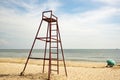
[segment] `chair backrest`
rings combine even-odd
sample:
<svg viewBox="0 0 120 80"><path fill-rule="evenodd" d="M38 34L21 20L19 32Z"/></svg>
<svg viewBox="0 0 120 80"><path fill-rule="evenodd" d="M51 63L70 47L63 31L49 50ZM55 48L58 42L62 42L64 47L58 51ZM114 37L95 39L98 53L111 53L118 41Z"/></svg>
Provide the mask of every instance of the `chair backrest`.
<svg viewBox="0 0 120 80"><path fill-rule="evenodd" d="M45 11L42 13L42 17L43 19L47 18L51 18L57 20L57 17L56 16L52 14L52 10L48 10L50 11Z"/></svg>

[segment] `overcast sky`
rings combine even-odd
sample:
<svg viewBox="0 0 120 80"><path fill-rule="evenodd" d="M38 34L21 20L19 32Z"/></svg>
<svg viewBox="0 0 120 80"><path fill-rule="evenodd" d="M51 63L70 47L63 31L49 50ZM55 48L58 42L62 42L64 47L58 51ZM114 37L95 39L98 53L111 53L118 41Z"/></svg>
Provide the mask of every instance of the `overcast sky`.
<svg viewBox="0 0 120 80"><path fill-rule="evenodd" d="M41 20L41 13L46 10L53 10L53 12L59 19L59 27L60 29L63 46L63 48L92 49L107 49L111 48L115 49L116 48L120 48L120 0L0 0L0 49L13 48L11 49L18 48L27 49L31 48L32 43L34 39L34 37L39 26L39 24Z"/></svg>

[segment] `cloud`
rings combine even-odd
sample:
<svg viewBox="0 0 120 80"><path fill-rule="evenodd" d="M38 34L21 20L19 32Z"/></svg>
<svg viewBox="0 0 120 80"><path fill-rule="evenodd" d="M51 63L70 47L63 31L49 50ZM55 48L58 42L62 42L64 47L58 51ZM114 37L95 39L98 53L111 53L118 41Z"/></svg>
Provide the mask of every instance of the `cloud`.
<svg viewBox="0 0 120 80"><path fill-rule="evenodd" d="M119 9L108 7L103 7L96 10L94 10L83 12L84 13L79 12L76 14L68 14L64 13L66 14L62 13L63 14L65 14L60 16L61 22L59 23L63 23L60 25L64 25L68 27L69 25L69 28L72 28L73 25L75 27L79 25L80 26L87 26L88 29L88 25L90 27L92 27L92 25L97 24L102 24L106 21L111 17L115 15L117 15L117 14L119 11ZM78 29L77 27L76 29Z"/></svg>
<svg viewBox="0 0 120 80"><path fill-rule="evenodd" d="M29 26L36 23L37 21L41 19L41 13L42 11L47 9L48 11L48 9L57 10L57 9L60 5L61 4L57 1L51 0L46 1L48 2L44 2L41 4L35 4L39 1L37 0L30 0L29 4L28 5L28 0L27 1L21 0L20 1L14 0L8 1L10 0L3 0L5 1L0 1L7 5L9 6L5 7L0 7L0 18L1 16L0 22L3 23L17 25L22 25L27 26L25 25ZM19 13L20 9L16 7L18 7L18 6L23 8L25 9L21 9L21 13L20 11ZM10 8L10 5L11 7L14 3L14 7ZM29 11L24 13L25 10ZM28 21L29 23L29 24L27 23ZM23 13L25 14L20 14Z"/></svg>
<svg viewBox="0 0 120 80"><path fill-rule="evenodd" d="M119 7L107 6L102 6L98 8L87 10L86 10L83 12L79 11L77 6L77 11L74 7L76 13L67 13L67 9L64 13L64 11L61 11L61 7L64 4L57 0L50 0L39 2L39 0L19 0L21 1L13 0L2 0L4 1L0 1L0 2L4 3L4 5L0 6L0 33L2 30L2 34L0 34L1 39L0 41L1 45L5 44L10 43L19 47L23 47L25 44L27 49L31 44L35 35L41 19L41 12L45 10L52 9L55 14L59 17L59 25L65 49L66 48L101 48L105 46L102 44L106 44L106 48L110 47L107 45L109 44L113 45L115 41L117 44L120 40L120 38L118 34L120 34L120 30L119 23L117 23L109 22L109 19L117 15L118 17L120 14L120 9ZM99 0L99 2L96 0L90 0L98 3L101 2L102 4L102 0ZM103 3L110 4L107 1ZM3 36L3 34L5 34L8 36ZM70 44L74 46L70 46L67 44ZM8 39L9 39L9 41L5 41ZM3 6L5 5L6 3L6 6ZM112 46L115 47L115 46L116 45ZM119 47L119 45L116 46ZM118 3L113 3L116 4ZM71 43L74 42L76 43ZM96 45L97 43L97 47Z"/></svg>
<svg viewBox="0 0 120 80"><path fill-rule="evenodd" d="M10 43L6 40L2 39L0 39L0 46L4 46L9 44Z"/></svg>
<svg viewBox="0 0 120 80"><path fill-rule="evenodd" d="M91 0L94 2L98 2L103 3L109 5L119 5L120 4L120 0Z"/></svg>
<svg viewBox="0 0 120 80"><path fill-rule="evenodd" d="M57 10L59 6L60 8L61 4L58 0L49 0L45 1L35 0L19 0L21 1L15 0L3 0L5 1L0 1L1 3L0 4L3 6L0 6L1 7L14 10L15 11L19 11L17 12L21 14L25 12L25 14L28 13L28 14L32 12L32 13L35 12L33 13L40 12L46 10L50 10L48 9L53 10ZM22 13L20 13L21 10Z"/></svg>
<svg viewBox="0 0 120 80"><path fill-rule="evenodd" d="M107 22L110 18L116 15L118 15L119 11L119 8L109 7L102 7L98 9L97 9L84 12L78 12L73 14L61 13L64 14L60 16L60 24L62 32L61 34L62 34L64 41L67 44L71 44L71 42L76 42L76 44L72 44L74 47L85 48L85 46L89 48L90 46L91 48L95 46L95 44L97 44L96 48L104 47L103 43L104 44L106 44L106 48L111 46L107 46L108 44L112 44L116 43L114 41L118 42L120 40L120 36L119 38L118 36L120 29L119 24L111 23ZM65 47L67 46L63 44ZM119 46L120 45L116 46L119 47ZM118 39L117 41L115 40ZM113 38L114 36L114 40ZM83 46L80 46L81 45Z"/></svg>
<svg viewBox="0 0 120 80"><path fill-rule="evenodd" d="M46 1L48 2L44 2L40 3L39 1L40 0L31 0L29 3L29 0L19 0L21 1L13 0L2 0L4 1L0 1L2 6L0 6L0 32L2 32L2 34L0 34L0 40L1 38L0 43L0 47L1 49L3 44L11 43L11 47L12 49L12 45L14 49L14 46L13 45L18 45L18 47L22 47L22 44L25 44L27 49L28 46L31 46L31 44L35 35L41 19L41 12L48 9L53 9L55 12L57 9L60 5L61 4L57 1L51 0ZM3 36L3 35L7 35L8 36ZM8 40L8 41L5 40L9 39ZM37 3L38 1L39 3Z"/></svg>

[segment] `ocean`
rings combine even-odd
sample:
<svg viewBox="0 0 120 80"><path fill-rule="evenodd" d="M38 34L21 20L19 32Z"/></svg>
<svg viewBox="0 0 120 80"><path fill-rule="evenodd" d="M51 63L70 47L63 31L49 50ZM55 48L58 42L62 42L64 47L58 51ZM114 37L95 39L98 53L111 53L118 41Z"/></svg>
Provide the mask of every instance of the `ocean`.
<svg viewBox="0 0 120 80"><path fill-rule="evenodd" d="M111 59L115 60L116 62L120 62L120 49L64 49L64 53L65 57L66 60L79 61L86 61L101 62L106 62L106 60ZM29 49L0 49L0 58L27 58L29 53ZM34 57L44 58L43 57L44 50L42 49L33 49L31 56ZM61 59L61 52L59 55ZM48 58L48 55L47 56Z"/></svg>

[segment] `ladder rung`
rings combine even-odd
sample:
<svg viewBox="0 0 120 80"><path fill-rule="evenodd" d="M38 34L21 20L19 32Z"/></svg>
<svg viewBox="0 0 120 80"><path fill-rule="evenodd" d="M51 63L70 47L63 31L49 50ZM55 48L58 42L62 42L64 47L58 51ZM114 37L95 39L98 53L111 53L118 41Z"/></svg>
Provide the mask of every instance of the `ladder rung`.
<svg viewBox="0 0 120 80"><path fill-rule="evenodd" d="M33 57L29 57L29 59L39 59L46 60L50 60L49 58L39 58ZM56 58L52 58L51 60L56 60L58 59ZM63 60L59 60L57 61L61 61Z"/></svg>
<svg viewBox="0 0 120 80"><path fill-rule="evenodd" d="M42 60L46 59L44 60L49 60L49 58L41 58L33 57L29 57L29 59L44 59Z"/></svg>
<svg viewBox="0 0 120 80"><path fill-rule="evenodd" d="M56 40L56 41L50 41L53 42L57 42L57 41L60 42L60 40Z"/></svg>
<svg viewBox="0 0 120 80"><path fill-rule="evenodd" d="M56 47L50 47L53 48L58 48Z"/></svg>
<svg viewBox="0 0 120 80"><path fill-rule="evenodd" d="M41 58L33 57L29 57L29 59L43 59L45 58Z"/></svg>
<svg viewBox="0 0 120 80"><path fill-rule="evenodd" d="M51 69L51 71L59 71L57 70Z"/></svg>
<svg viewBox="0 0 120 80"><path fill-rule="evenodd" d="M59 60L56 58L51 58L51 60Z"/></svg>
<svg viewBox="0 0 120 80"><path fill-rule="evenodd" d="M52 41L50 42L56 43L58 41Z"/></svg>
<svg viewBox="0 0 120 80"><path fill-rule="evenodd" d="M54 30L50 30L53 31L57 31L55 28Z"/></svg>
<svg viewBox="0 0 120 80"><path fill-rule="evenodd" d="M54 43L58 41L51 41L52 42ZM49 41L51 40L47 40L47 42L51 42ZM61 42L59 39L58 42Z"/></svg>
<svg viewBox="0 0 120 80"><path fill-rule="evenodd" d="M56 52L50 52L53 54L59 54Z"/></svg>
<svg viewBox="0 0 120 80"><path fill-rule="evenodd" d="M51 35L51 37L57 37L57 35Z"/></svg>
<svg viewBox="0 0 120 80"><path fill-rule="evenodd" d="M51 65L55 66L59 66L56 64L51 64Z"/></svg>
<svg viewBox="0 0 120 80"><path fill-rule="evenodd" d="M56 24L50 24L53 25L58 25Z"/></svg>
<svg viewBox="0 0 120 80"><path fill-rule="evenodd" d="M51 37L56 37L58 35L51 35Z"/></svg>

